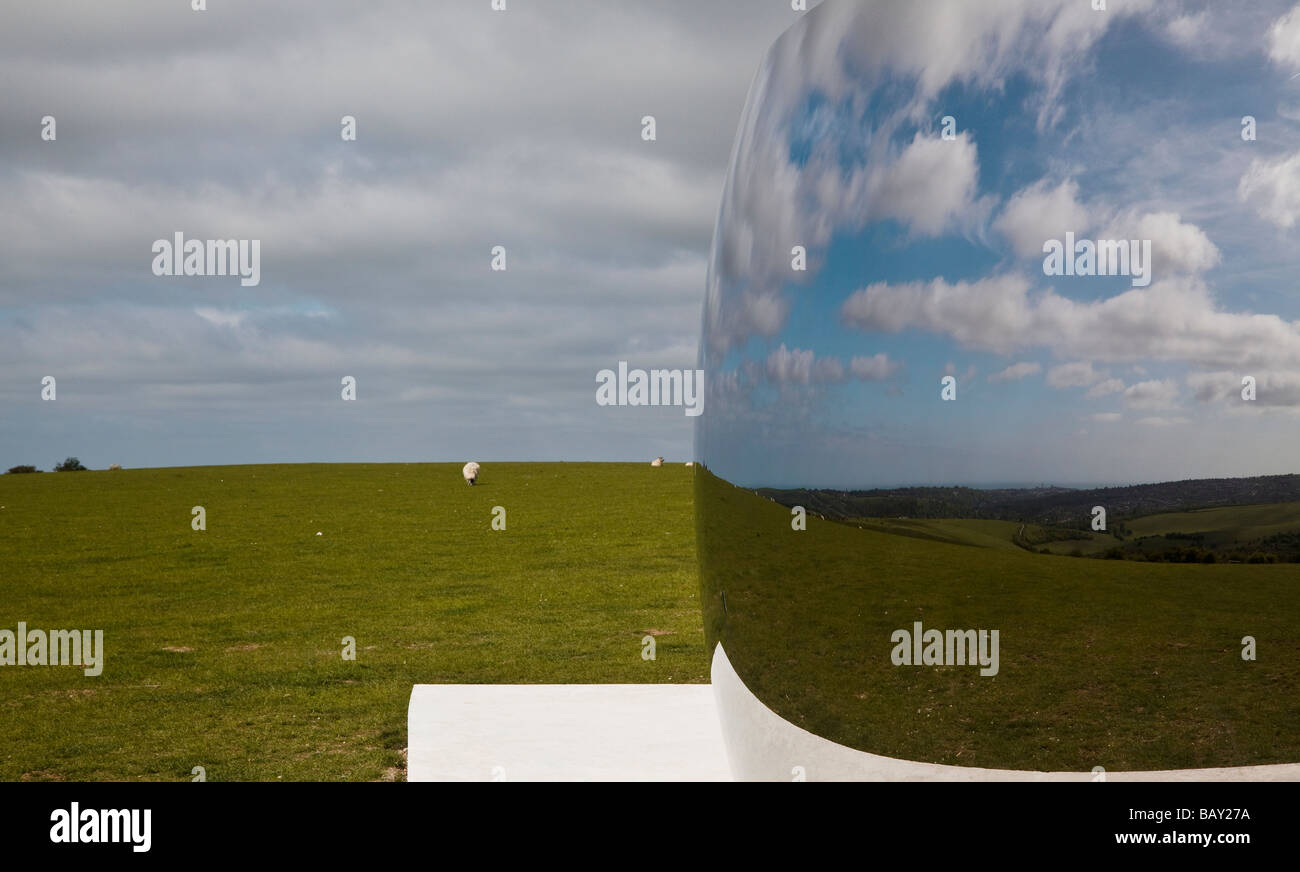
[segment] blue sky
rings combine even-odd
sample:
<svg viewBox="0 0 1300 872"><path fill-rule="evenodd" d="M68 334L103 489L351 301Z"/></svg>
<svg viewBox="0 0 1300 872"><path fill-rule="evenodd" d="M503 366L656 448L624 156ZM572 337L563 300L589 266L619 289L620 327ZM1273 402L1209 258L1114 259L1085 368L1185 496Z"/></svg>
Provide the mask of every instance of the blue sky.
<svg viewBox="0 0 1300 872"><path fill-rule="evenodd" d="M175 1L0 3L0 468L29 463L47 469L71 454L94 468L274 462L690 459L694 422L679 408L602 408L596 404L596 373L623 360L639 368L692 368L696 360L709 247L736 126L753 73L773 40L800 16L787 3L567 0L513 3L496 13L488 2L412 3L407 0L221 0L200 14ZM152 275L151 244L178 231L197 239L261 239L261 282ZM508 272L489 270L493 245L508 249ZM57 377L57 400L41 401L41 378ZM357 378L356 403L341 401L340 380ZM641 140L641 118L657 117L657 140ZM344 114L358 122L355 142L340 138ZM57 140L40 138L46 115L57 119Z"/></svg>
<svg viewBox="0 0 1300 872"><path fill-rule="evenodd" d="M1024 482L1108 483L1295 472L1300 394L1300 263L1300 8L1288 3L1253 4L1249 12L1196 3L1110 3L1106 13L1070 3L1008 3L821 6L773 47L752 89L715 235L703 353L714 390L697 435L701 457L719 474L745 484L839 486ZM1129 278L1045 276L1041 245L1068 232L1090 239L1150 239L1155 253L1151 287L1134 288ZM788 269L791 244L807 245L810 267L804 275ZM958 379L958 401L941 402L938 381L947 373ZM1257 379L1257 401L1241 401L1240 379ZM939 137L944 115L956 118L957 140ZM1258 124L1254 142L1240 135L1246 114Z"/></svg>

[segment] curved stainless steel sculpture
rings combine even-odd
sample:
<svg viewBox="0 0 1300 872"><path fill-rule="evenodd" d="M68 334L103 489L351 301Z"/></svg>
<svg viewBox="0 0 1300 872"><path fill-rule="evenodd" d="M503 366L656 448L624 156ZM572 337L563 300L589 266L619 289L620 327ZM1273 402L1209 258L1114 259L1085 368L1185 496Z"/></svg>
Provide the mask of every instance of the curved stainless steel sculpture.
<svg viewBox="0 0 1300 872"><path fill-rule="evenodd" d="M757 72L740 123L713 243L700 348L708 398L697 424L697 517L705 626L730 756L739 777L1043 777L1040 773L1190 772L1209 777L1297 777L1300 754L1300 416L1300 254L1300 13L1273 1L1241 15L1112 0L1103 11L1076 0L831 3L809 12L774 44Z"/></svg>

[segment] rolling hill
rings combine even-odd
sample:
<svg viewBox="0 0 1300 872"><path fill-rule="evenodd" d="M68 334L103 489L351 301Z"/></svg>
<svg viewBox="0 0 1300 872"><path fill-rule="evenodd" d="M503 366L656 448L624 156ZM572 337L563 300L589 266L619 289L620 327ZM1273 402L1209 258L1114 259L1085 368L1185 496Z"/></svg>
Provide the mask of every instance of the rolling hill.
<svg viewBox="0 0 1300 872"><path fill-rule="evenodd" d="M630 464L486 463L478 487L466 487L458 464L363 464L206 467L0 476L0 627L103 629L106 652L103 675L87 678L79 668L0 666L0 780L190 780L193 766L204 765L209 780L372 780L402 778L408 696L414 683L704 682L708 677L708 654L703 644L692 525L691 469ZM206 508L207 531L191 529L191 508ZM491 529L494 505L507 509L505 531ZM642 638L656 638L657 659L642 660ZM355 638L356 660L341 659L344 636Z"/></svg>

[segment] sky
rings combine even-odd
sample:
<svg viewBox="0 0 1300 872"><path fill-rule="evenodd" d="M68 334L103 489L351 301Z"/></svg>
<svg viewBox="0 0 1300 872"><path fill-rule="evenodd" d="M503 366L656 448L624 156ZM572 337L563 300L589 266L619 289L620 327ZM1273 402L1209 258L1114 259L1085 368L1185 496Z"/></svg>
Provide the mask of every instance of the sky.
<svg viewBox="0 0 1300 872"><path fill-rule="evenodd" d="M828 2L794 24L766 55L742 116L711 251L702 355L710 382L696 450L715 473L745 485L840 487L965 484L1111 484L1300 472L1300 7L1292 0L1238 4L1109 0L1104 11L1075 0L933 0L919 4ZM1045 271L1045 245L1068 236L1091 240L1133 240L1150 245L1150 275L1058 275ZM806 249L807 269L793 268L793 246ZM941 397L944 377L954 379L955 400ZM1241 394L1247 376L1255 382L1254 400Z"/></svg>
<svg viewBox="0 0 1300 872"><path fill-rule="evenodd" d="M677 407L601 407L596 404L596 374L625 360L633 367L691 369L697 362L709 251L738 122L757 65L775 38L801 16L788 2L598 2L510 0L500 13L486 0L444 2L211 0L203 13L175 0L3 2L0 18L0 468L29 463L46 470L69 455L94 468L286 462L690 459L694 420ZM262 280L247 288L235 277L155 276L152 244L178 232L190 239L259 239ZM344 115L356 118L356 141L340 136ZM496 245L506 248L506 271L490 269ZM343 377L356 378L356 401L342 400ZM646 115L655 117L655 141L641 138ZM55 400L41 399L46 376L55 377ZM54 140L42 139L46 115L55 118Z"/></svg>

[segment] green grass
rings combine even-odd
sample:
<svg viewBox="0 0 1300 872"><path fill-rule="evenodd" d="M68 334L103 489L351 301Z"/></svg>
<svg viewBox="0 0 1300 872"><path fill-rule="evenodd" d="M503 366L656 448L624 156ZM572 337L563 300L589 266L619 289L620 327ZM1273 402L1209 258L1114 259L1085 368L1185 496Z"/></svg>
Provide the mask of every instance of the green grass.
<svg viewBox="0 0 1300 872"><path fill-rule="evenodd" d="M690 469L636 464L494 464L485 465L480 486L466 487L457 464L313 465L218 467L0 476L0 627L104 629L106 652L104 675L89 678L73 667L0 667L0 779L189 779L192 766L203 765L209 780L367 780L403 777L407 700L415 683L704 682L709 673L698 602ZM207 531L191 530L191 506L206 507ZM657 636L657 660L642 660L641 638ZM356 638L356 662L341 659L342 636ZM492 507L507 509L507 530L491 530Z"/></svg>
<svg viewBox="0 0 1300 872"><path fill-rule="evenodd" d="M1046 549L1055 555L1070 555L1077 551L1085 557L1100 556L1114 548L1124 546L1124 542L1105 532L1097 532L1087 539L1063 539L1045 543L1037 547Z"/></svg>
<svg viewBox="0 0 1300 872"><path fill-rule="evenodd" d="M1016 548L980 548L808 518L806 531L792 531L790 510L703 472L696 481L706 633L710 646L719 640L748 688L776 712L804 729L855 748L911 760L1000 768L1087 771L1098 765L1117 771L1297 762L1300 754L1300 571L1289 565L1178 565L1078 559L1030 553ZM929 629L997 629L1000 634L1000 674L983 678L974 667L910 667L891 664L891 632L919 620ZM1243 662L1241 640L1250 634L1258 641L1258 660ZM948 536L962 532L943 521Z"/></svg>
<svg viewBox="0 0 1300 872"><path fill-rule="evenodd" d="M1128 531L1123 542L1108 533L1097 533L1090 539L1063 540L1047 543L1043 546L1054 553L1067 554L1076 549L1088 556L1101 554L1119 546L1133 547L1133 543L1144 537L1163 537L1166 533L1205 534L1199 544L1210 549L1225 549L1248 544L1275 534L1300 532L1300 502L1268 504L1233 506L1182 512L1163 513L1125 520ZM1155 550L1187 543L1172 541L1148 541L1146 550Z"/></svg>

